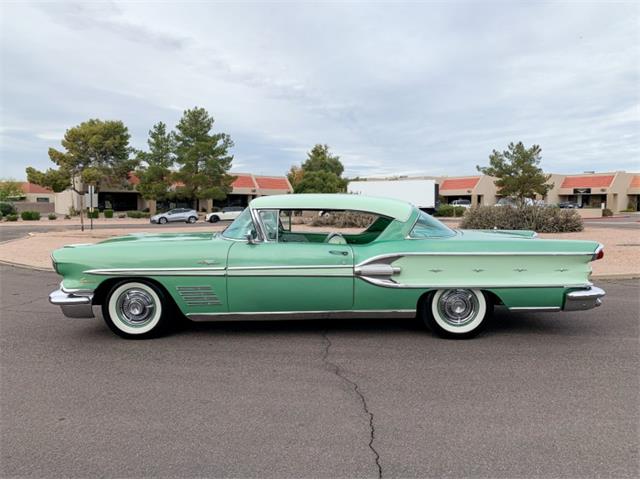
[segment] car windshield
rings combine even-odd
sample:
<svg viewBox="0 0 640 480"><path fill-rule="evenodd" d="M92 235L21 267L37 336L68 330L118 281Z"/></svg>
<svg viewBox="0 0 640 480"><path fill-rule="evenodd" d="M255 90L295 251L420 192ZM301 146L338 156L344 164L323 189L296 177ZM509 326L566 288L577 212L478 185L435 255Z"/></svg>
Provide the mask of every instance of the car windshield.
<svg viewBox="0 0 640 480"><path fill-rule="evenodd" d="M455 232L444 224L424 212L421 211L415 224L410 234L410 238L416 238L445 237L454 236Z"/></svg>
<svg viewBox="0 0 640 480"><path fill-rule="evenodd" d="M222 235L227 238L241 240L245 240L248 234L252 235L252 237L256 237L256 233L251 214L250 209L247 208L223 231Z"/></svg>

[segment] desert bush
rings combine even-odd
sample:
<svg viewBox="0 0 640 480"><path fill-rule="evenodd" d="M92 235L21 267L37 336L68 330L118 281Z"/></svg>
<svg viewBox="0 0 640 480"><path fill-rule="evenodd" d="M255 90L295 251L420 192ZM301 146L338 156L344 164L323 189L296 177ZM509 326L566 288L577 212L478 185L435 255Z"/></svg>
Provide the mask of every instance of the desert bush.
<svg viewBox="0 0 640 480"><path fill-rule="evenodd" d="M41 216L39 212L31 211L22 211L20 215L23 220L28 221L35 221L40 220Z"/></svg>
<svg viewBox="0 0 640 480"><path fill-rule="evenodd" d="M18 220L18 215L16 214L10 214L6 216L6 220L9 221L13 222Z"/></svg>
<svg viewBox="0 0 640 480"><path fill-rule="evenodd" d="M103 212L105 218L113 218L114 212L112 209L105 209Z"/></svg>
<svg viewBox="0 0 640 480"><path fill-rule="evenodd" d="M55 220L57 219L57 215L54 213L49 213L48 215L48 219L51 220Z"/></svg>
<svg viewBox="0 0 640 480"><path fill-rule="evenodd" d="M603 208L602 215L604 217L608 217L613 216L613 211L607 208L605 208L604 210Z"/></svg>
<svg viewBox="0 0 640 480"><path fill-rule="evenodd" d="M517 207L507 206L488 206L472 208L464 216L460 226L464 229L491 229L514 230L531 230L543 233L574 232L583 230L583 222L576 209L562 209L554 207L530 206Z"/></svg>
<svg viewBox="0 0 640 480"><path fill-rule="evenodd" d="M0 202L0 213L4 216L6 216L17 213L16 209L13 204L12 204L8 202Z"/></svg>
<svg viewBox="0 0 640 480"><path fill-rule="evenodd" d="M439 217L462 217L466 213L467 209L463 207L446 204L440 204L434 213L434 216Z"/></svg>
<svg viewBox="0 0 640 480"><path fill-rule="evenodd" d="M132 218L147 218L151 217L149 212L139 211L127 211L126 213L127 217Z"/></svg>
<svg viewBox="0 0 640 480"><path fill-rule="evenodd" d="M332 226L338 228L364 228L369 226L373 222L376 217L373 215L357 212L327 212L312 219L310 223L313 226Z"/></svg>
<svg viewBox="0 0 640 480"><path fill-rule="evenodd" d="M119 213L116 215L118 216L116 217L121 219L126 217L126 213Z"/></svg>
<svg viewBox="0 0 640 480"><path fill-rule="evenodd" d="M69 206L68 215L71 217L80 215L79 214L79 210L78 210L72 206L70 208Z"/></svg>
<svg viewBox="0 0 640 480"><path fill-rule="evenodd" d="M71 216L69 214L65 214L64 217L65 220L67 220L71 219Z"/></svg>

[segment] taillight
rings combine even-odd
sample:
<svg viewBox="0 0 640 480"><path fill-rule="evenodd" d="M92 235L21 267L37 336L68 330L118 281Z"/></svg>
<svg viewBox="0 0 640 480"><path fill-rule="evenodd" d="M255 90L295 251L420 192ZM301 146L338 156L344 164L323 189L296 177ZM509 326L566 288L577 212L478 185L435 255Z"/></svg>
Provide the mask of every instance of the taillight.
<svg viewBox="0 0 640 480"><path fill-rule="evenodd" d="M599 245L599 246L594 253L593 258L593 260L598 260L604 258L604 249L603 245Z"/></svg>

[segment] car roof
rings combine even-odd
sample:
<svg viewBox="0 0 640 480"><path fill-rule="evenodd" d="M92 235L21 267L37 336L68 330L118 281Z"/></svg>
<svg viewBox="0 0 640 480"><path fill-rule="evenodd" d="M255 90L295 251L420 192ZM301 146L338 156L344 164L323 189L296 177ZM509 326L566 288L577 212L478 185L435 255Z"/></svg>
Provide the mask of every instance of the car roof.
<svg viewBox="0 0 640 480"><path fill-rule="evenodd" d="M389 217L405 222L409 219L415 207L409 203L395 199L349 194L292 194L288 195L261 196L251 201L249 206L253 209L280 209L303 210L352 210L372 213Z"/></svg>

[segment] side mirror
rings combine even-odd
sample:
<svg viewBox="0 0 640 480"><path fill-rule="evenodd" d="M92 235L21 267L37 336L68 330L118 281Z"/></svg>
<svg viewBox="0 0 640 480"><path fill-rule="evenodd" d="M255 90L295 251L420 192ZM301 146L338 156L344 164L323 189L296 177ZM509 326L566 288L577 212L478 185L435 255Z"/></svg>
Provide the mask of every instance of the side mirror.
<svg viewBox="0 0 640 480"><path fill-rule="evenodd" d="M247 233L246 238L248 244L255 244L254 238L252 234L251 233Z"/></svg>

